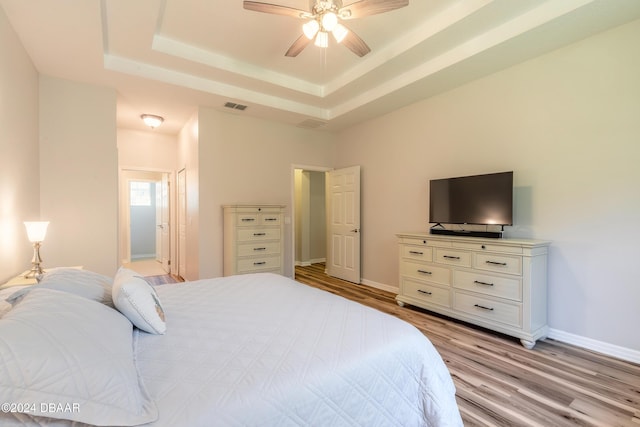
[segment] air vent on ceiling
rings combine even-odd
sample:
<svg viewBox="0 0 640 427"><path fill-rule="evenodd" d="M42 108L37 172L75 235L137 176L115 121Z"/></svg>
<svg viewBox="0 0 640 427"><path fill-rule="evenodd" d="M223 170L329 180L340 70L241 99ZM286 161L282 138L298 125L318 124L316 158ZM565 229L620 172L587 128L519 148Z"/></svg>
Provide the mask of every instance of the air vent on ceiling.
<svg viewBox="0 0 640 427"><path fill-rule="evenodd" d="M245 105L239 104L231 102L227 102L223 105L227 108L234 109L242 111L246 109L248 107Z"/></svg>
<svg viewBox="0 0 640 427"><path fill-rule="evenodd" d="M298 127L310 129L315 129L323 127L327 125L327 122L320 120L312 119L308 119L300 123L296 126Z"/></svg>

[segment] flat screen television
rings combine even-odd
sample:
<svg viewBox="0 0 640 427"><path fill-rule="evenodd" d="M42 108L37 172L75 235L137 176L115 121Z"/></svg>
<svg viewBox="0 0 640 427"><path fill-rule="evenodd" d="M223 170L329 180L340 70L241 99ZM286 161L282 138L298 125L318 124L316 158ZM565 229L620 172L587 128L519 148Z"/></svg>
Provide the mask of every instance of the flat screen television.
<svg viewBox="0 0 640 427"><path fill-rule="evenodd" d="M429 223L448 224L513 225L513 171L496 173L441 179L430 180Z"/></svg>

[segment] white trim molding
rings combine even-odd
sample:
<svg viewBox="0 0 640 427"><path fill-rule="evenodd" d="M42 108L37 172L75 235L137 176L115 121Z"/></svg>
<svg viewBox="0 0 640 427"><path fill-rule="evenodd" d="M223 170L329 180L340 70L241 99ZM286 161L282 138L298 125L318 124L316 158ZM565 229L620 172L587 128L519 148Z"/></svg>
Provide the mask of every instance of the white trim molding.
<svg viewBox="0 0 640 427"><path fill-rule="evenodd" d="M635 350L600 341L559 330L550 328L548 334L548 338L587 349L613 357L635 363L640 364L640 351Z"/></svg>

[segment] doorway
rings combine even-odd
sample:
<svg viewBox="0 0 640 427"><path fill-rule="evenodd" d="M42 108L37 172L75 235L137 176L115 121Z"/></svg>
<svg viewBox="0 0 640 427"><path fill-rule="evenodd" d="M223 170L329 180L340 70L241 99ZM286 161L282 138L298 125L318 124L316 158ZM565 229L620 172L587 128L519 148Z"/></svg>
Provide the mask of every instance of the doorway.
<svg viewBox="0 0 640 427"><path fill-rule="evenodd" d="M137 271L137 267L159 274L166 274L171 273L171 258L170 202L169 185L171 172L130 170L122 170L121 174L119 211L120 221L120 256L122 264Z"/></svg>
<svg viewBox="0 0 640 427"><path fill-rule="evenodd" d="M326 167L299 165L292 165L292 216L293 220L292 229L292 277L295 277L295 266L306 266L316 263L326 262L326 199L325 174L332 168Z"/></svg>

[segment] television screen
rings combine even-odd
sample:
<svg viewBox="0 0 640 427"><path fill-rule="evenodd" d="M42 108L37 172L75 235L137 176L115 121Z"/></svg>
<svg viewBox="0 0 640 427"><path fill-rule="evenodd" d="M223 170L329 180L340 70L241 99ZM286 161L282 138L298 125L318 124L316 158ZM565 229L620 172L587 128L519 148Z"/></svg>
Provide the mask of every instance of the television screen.
<svg viewBox="0 0 640 427"><path fill-rule="evenodd" d="M513 205L513 172L498 173L433 180L430 181L430 200L429 223L458 224L479 224L512 225Z"/></svg>

